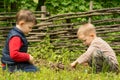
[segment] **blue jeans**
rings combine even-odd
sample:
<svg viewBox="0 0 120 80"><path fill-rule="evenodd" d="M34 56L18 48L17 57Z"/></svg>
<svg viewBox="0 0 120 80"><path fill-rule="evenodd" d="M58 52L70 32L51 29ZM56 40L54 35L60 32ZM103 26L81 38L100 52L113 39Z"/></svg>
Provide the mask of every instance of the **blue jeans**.
<svg viewBox="0 0 120 80"><path fill-rule="evenodd" d="M7 65L2 68L3 70L7 70L11 72L20 71L30 72L34 72L38 71L37 67L32 64L31 64L27 62L23 62L23 63L9 64L5 64Z"/></svg>

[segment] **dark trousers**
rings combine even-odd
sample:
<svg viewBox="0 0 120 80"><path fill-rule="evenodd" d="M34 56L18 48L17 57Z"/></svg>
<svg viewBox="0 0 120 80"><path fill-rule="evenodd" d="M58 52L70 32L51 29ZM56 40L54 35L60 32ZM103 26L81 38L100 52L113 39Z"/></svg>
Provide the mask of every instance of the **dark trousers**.
<svg viewBox="0 0 120 80"><path fill-rule="evenodd" d="M7 70L11 72L21 71L30 72L36 72L38 70L37 67L32 64L31 64L27 62L25 62L23 63L10 64L5 64L7 65L2 68L3 70Z"/></svg>
<svg viewBox="0 0 120 80"><path fill-rule="evenodd" d="M118 72L119 71L119 67L118 64L117 64L113 62L112 61L111 57L107 56L109 57L105 57L103 52L99 50L96 50L93 54L91 58L88 62L89 66L91 66L93 70L95 73L102 72L112 72L110 71L114 72Z"/></svg>

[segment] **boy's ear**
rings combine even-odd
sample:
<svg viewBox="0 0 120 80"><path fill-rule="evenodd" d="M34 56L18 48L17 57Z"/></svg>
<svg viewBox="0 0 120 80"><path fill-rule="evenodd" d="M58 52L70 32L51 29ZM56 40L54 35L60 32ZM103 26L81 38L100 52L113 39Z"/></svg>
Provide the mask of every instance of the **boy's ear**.
<svg viewBox="0 0 120 80"><path fill-rule="evenodd" d="M25 22L23 21L19 21L18 25L22 26Z"/></svg>
<svg viewBox="0 0 120 80"><path fill-rule="evenodd" d="M94 33L90 33L90 36L93 37L96 35Z"/></svg>

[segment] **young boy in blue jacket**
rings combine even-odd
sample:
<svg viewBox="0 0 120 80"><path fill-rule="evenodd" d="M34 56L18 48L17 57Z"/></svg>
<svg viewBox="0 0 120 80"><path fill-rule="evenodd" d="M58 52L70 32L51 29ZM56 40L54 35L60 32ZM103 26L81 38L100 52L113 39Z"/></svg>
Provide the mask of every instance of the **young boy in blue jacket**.
<svg viewBox="0 0 120 80"><path fill-rule="evenodd" d="M2 64L2 68L3 70L7 70L11 72L14 72L20 70L20 71L31 72L35 72L37 71L37 67L33 65L33 58L28 52L27 54L28 44L26 37L24 36L26 35L31 31L33 27L36 23L36 19L32 12L28 10L21 10L17 13L16 18L16 25L9 33L7 37L6 43L2 52L2 56L1 60Z"/></svg>

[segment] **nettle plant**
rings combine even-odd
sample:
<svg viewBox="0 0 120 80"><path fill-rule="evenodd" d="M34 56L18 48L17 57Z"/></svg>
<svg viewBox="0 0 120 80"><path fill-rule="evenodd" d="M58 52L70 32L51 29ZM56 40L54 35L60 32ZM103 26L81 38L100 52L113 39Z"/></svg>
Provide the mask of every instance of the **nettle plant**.
<svg viewBox="0 0 120 80"><path fill-rule="evenodd" d="M48 35L47 38L46 36L42 42L40 42L30 43L30 46L33 46L29 48L29 50L30 54L31 54L36 58L40 58L45 59L51 56L51 53L53 53L52 49L53 47L50 42Z"/></svg>
<svg viewBox="0 0 120 80"><path fill-rule="evenodd" d="M56 49L55 48L50 42L50 40L49 36L46 36L42 42L32 43L30 43L30 46L33 46L29 48L28 52L36 58L34 59L44 59L50 61L56 62L69 63L71 61L73 61L77 56L78 58L78 56L80 52L78 51L74 51L74 52L69 50L69 49L66 48Z"/></svg>

